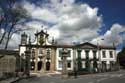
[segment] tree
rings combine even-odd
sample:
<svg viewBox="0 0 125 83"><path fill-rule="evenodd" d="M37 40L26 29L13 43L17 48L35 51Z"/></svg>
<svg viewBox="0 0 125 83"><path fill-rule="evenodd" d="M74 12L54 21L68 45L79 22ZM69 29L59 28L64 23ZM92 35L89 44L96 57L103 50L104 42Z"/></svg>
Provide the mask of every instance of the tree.
<svg viewBox="0 0 125 83"><path fill-rule="evenodd" d="M5 46L4 49L6 50L8 48L8 44L13 34L18 32L24 30L23 28L16 28L16 25L23 23L29 16L28 17L27 12L18 2L18 0L0 0L0 30L4 29L2 30L4 30L2 34L1 32L0 43L1 45L3 41L5 42Z"/></svg>
<svg viewBox="0 0 125 83"><path fill-rule="evenodd" d="M124 69L125 67L125 47L123 47L123 49L118 53L117 60L119 61L120 67L121 65Z"/></svg>

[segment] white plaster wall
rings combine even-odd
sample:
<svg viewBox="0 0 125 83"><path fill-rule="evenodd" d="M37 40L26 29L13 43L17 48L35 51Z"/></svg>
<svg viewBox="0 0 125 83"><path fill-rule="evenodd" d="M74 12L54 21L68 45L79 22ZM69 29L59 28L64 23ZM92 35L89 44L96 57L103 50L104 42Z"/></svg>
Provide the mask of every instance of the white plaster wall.
<svg viewBox="0 0 125 83"><path fill-rule="evenodd" d="M25 55L26 47L25 46L21 46L20 49L19 56L20 54L20 57L23 52Z"/></svg>
<svg viewBox="0 0 125 83"><path fill-rule="evenodd" d="M84 59L86 58L84 48L81 52L81 58ZM78 54L77 55L78 57Z"/></svg>
<svg viewBox="0 0 125 83"><path fill-rule="evenodd" d="M93 59L93 51L91 49L89 52L89 59Z"/></svg>
<svg viewBox="0 0 125 83"><path fill-rule="evenodd" d="M84 59L86 58L85 50L84 48L81 52L81 58ZM90 50L89 53L89 58L92 59L93 59L93 50ZM96 52L96 56L98 59L98 52ZM78 54L77 55L78 57Z"/></svg>
<svg viewBox="0 0 125 83"><path fill-rule="evenodd" d="M59 61L63 61L61 59L61 57L59 57L59 50L62 50L62 48L57 48L56 53L56 58L57 56L56 61L57 64L56 65L56 70L62 70L62 68L59 68ZM73 70L73 49L69 48L66 49L71 50L71 54L69 58L68 56L67 59L69 61L71 61L71 68L68 68L68 70Z"/></svg>
<svg viewBox="0 0 125 83"><path fill-rule="evenodd" d="M86 61L82 61L82 68L85 68L86 67L85 62Z"/></svg>
<svg viewBox="0 0 125 83"><path fill-rule="evenodd" d="M56 53L56 70L60 70L59 66L58 68L59 62L60 60L61 62L61 58L59 56L59 49L61 48L57 48Z"/></svg>
<svg viewBox="0 0 125 83"><path fill-rule="evenodd" d="M107 64L106 68L109 69L110 67L110 61L116 62L114 61L116 61L115 50L109 50L111 49L107 50L109 49L104 49L100 51L101 53L100 52L101 56L101 61L106 61L106 66ZM106 58L103 58L102 52L103 50L106 51ZM111 59L109 52L110 51L114 52L113 53L113 57Z"/></svg>
<svg viewBox="0 0 125 83"><path fill-rule="evenodd" d="M99 58L99 51L97 49L96 56L98 60Z"/></svg>
<svg viewBox="0 0 125 83"><path fill-rule="evenodd" d="M116 61L115 51L114 50L110 50L104 49L100 51L101 53L100 52L101 56L101 61ZM106 53L106 58L103 58L102 51L105 51ZM110 56L109 51L113 51L113 58L110 58Z"/></svg>

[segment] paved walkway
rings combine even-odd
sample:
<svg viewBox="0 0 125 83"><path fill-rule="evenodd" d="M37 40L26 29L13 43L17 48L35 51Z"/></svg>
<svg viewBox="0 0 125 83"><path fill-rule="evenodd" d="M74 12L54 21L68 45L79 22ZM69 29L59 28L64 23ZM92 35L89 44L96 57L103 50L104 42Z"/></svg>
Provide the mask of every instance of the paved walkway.
<svg viewBox="0 0 125 83"><path fill-rule="evenodd" d="M17 77L15 78L11 78L1 81L0 82L1 83L14 83L12 82L16 81L20 79Z"/></svg>

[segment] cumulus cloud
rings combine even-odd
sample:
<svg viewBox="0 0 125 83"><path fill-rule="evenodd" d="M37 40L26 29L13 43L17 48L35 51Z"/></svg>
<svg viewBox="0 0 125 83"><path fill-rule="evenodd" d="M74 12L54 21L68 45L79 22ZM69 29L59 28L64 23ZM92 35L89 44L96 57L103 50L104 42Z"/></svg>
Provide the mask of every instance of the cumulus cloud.
<svg viewBox="0 0 125 83"><path fill-rule="evenodd" d="M15 27L21 28L22 27L26 29L27 28L29 29L24 31L29 35L27 36L32 36L32 41L36 40L35 39L34 34L35 33L43 28L40 26L43 26L44 30L48 30L48 32L50 36L50 40L54 37L57 41L58 43L65 44L71 44L74 42L81 43L86 41L90 41L95 44L97 44L97 42L102 45L112 45L113 41L117 46L120 43L122 43L122 39L120 35L121 32L125 31L125 27L119 24L113 24L111 28L103 35L99 36L98 32L103 24L102 15L99 15L98 12L99 9L95 7L95 8L90 7L89 5L84 3L80 4L75 4L75 0L50 0L50 2L48 3L42 3L39 6L35 4L24 0L22 3L22 5L28 12L28 13L32 18L32 20L28 22L25 23L25 25L19 25ZM11 47L18 46L20 42L20 34L23 32L19 32L21 33L19 34L15 33L12 37L12 39L9 44ZM3 32L1 29L0 31ZM102 40L103 39L105 40Z"/></svg>
<svg viewBox="0 0 125 83"><path fill-rule="evenodd" d="M75 5L63 6L59 12L61 12L61 16L60 14L58 25L57 23L54 27L60 31L60 38L57 39L64 42L70 42L68 43L75 42L79 42L88 41L86 40L90 41L93 37L94 38L98 36L97 30L98 31L102 24L102 18L101 16L97 16L98 10L98 8L92 8L88 5L86 4L83 4L79 5Z"/></svg>
<svg viewBox="0 0 125 83"><path fill-rule="evenodd" d="M41 6L38 6L34 4L24 0L22 3L22 6L27 10L29 15L31 16L33 20L29 22L28 22L24 25L17 26L22 27L30 28L30 30L26 30L26 34L27 33L30 35L28 36L32 36L32 41L34 41L34 33L38 30L39 32L42 28L40 27L43 26L47 29L49 34L50 34L50 38L54 37L54 38L62 44L62 43L66 44L70 44L74 42L81 42L79 43L86 41L90 41L94 38L98 37L98 33L97 32L100 28L102 25L102 17L97 15L98 13L98 8L93 8L91 7L87 4L75 4L75 0L50 0L50 3L42 3ZM18 39L20 34L14 34L13 38L12 36L12 41L10 41L10 44L13 45L17 44L17 47L20 42L21 41L17 41L17 37ZM16 42L13 42L14 41Z"/></svg>
<svg viewBox="0 0 125 83"><path fill-rule="evenodd" d="M93 41L91 42L96 44L98 42L102 45L108 45L112 46L113 44L114 43L117 47L118 44L123 43L122 38L123 37L119 34L122 32L125 32L125 26L121 25L117 23L115 24L113 24L111 28L109 29L111 30L107 30L105 34L102 36L100 36L92 40ZM102 39L103 39L103 40L102 41Z"/></svg>

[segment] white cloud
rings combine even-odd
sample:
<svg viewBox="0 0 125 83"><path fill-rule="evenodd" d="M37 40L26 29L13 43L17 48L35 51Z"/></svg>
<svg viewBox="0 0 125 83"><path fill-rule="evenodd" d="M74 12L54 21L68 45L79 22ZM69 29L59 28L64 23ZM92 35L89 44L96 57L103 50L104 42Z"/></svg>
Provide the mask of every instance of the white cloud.
<svg viewBox="0 0 125 83"><path fill-rule="evenodd" d="M101 26L102 22L102 20L101 16L97 16L98 9L96 8L92 8L88 5L87 4L84 4L80 5L72 5L69 10L69 6L67 11L65 8L66 12L65 13L63 9L62 11L63 11L61 16L60 17L59 23L56 25L54 26L57 26L61 33L60 34L61 37L58 39L63 40L63 38L66 42L66 40L70 42L76 41L80 42L83 41L92 40L90 39L94 38L98 36L97 30L98 31ZM60 11L61 13L61 10Z"/></svg>
<svg viewBox="0 0 125 83"><path fill-rule="evenodd" d="M11 49L13 48L13 49L17 48L20 43L21 38L20 34L13 34L12 39L11 37L11 41L10 41L8 46L10 46L7 48Z"/></svg>
<svg viewBox="0 0 125 83"><path fill-rule="evenodd" d="M118 34L121 32L125 31L125 27L119 24L113 24L111 28L109 28L111 29L107 31L104 35L105 43L106 43L110 44L114 42L117 46L118 44L121 43L122 43L122 39L120 35Z"/></svg>
<svg viewBox="0 0 125 83"><path fill-rule="evenodd" d="M58 0L51 0L52 3L47 3L47 5L43 4L40 4L45 6L38 6L32 3L26 2L27 1L22 2L23 7L26 8L30 16L32 16L33 19L37 19L37 21L35 20L31 22L29 22L24 26L29 27L31 27L31 30L27 31L26 32L30 34L32 36L35 31L36 33L36 30L41 30L41 26L47 27L48 31L48 34L49 32L52 38L53 36L58 40L60 40L60 42L67 43L78 42L89 41L98 36L98 34L97 32L102 25L102 17L97 15L98 13L98 8L93 8L86 4L74 4L75 0L62 0L62 2L61 2ZM14 37L12 38L16 40L16 38ZM51 26L49 25L52 24ZM49 24L46 24L47 23Z"/></svg>
<svg viewBox="0 0 125 83"><path fill-rule="evenodd" d="M36 19L39 19L45 21L50 22L54 23L52 22L56 23L57 22L57 18L55 14L51 12L47 9L42 9L42 10L39 8L35 9L35 10L32 14L31 16Z"/></svg>
<svg viewBox="0 0 125 83"><path fill-rule="evenodd" d="M62 0L62 3L67 5L72 4L76 1L74 0Z"/></svg>
<svg viewBox="0 0 125 83"><path fill-rule="evenodd" d="M109 30L102 36L96 38L92 40L93 41L91 42L96 44L98 40L99 44L104 45L108 45L112 46L114 42L115 45L121 44L119 43L123 43L122 38L123 37L119 34L124 31L125 31L125 26L121 25L116 23L117 24L113 24L111 28L109 29L111 30ZM105 40L100 40L103 39Z"/></svg>
<svg viewBox="0 0 125 83"><path fill-rule="evenodd" d="M125 31L125 27L119 24L113 24L111 28L102 36L98 36L100 35L96 32L99 31L101 26L102 26L102 20L103 22L101 15L100 16L96 15L98 14L98 8L93 8L91 7L87 4L78 4L80 5L73 3L76 1L74 0L62 0L62 2L59 1L61 0L51 0L51 3L44 4L40 4L45 6L38 6L32 3L26 2L27 1L22 2L23 7L26 8L29 14L33 19L37 19L30 22L28 22L24 25L20 25L19 27L31 28L29 29L31 30L26 30L26 34L27 32L32 38L33 36L32 41L34 41L34 34L36 31L40 31L42 29L41 26L44 26L45 29L47 29L49 34L50 34L50 38L54 37L57 40L59 40L59 43L70 44L74 42L80 42L90 41L96 45L98 40L99 44L108 45L112 45L113 42L118 45L120 43L122 43L122 39L120 35L119 34L120 32ZM20 41L17 41L19 37L19 35L15 33L12 39L9 44L10 45L12 46L16 44L18 45ZM105 40L100 40L103 39Z"/></svg>
<svg viewBox="0 0 125 83"><path fill-rule="evenodd" d="M4 29L2 27L0 30L0 34L3 34L4 33Z"/></svg>

